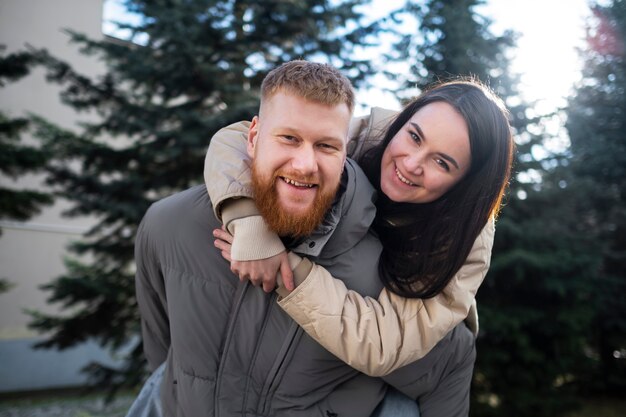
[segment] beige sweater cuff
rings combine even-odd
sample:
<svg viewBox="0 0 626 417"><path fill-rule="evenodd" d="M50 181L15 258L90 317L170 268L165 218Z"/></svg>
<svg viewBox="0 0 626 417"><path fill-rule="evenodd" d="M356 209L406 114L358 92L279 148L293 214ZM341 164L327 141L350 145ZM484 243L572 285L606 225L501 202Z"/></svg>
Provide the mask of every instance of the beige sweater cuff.
<svg viewBox="0 0 626 417"><path fill-rule="evenodd" d="M253 199L247 198L231 198L223 201L220 207L222 219L221 220L227 229L232 232L230 229L230 223L234 220L256 215L261 215Z"/></svg>
<svg viewBox="0 0 626 417"><path fill-rule="evenodd" d="M245 261L265 259L276 255L285 250L283 243L277 235L268 228L260 214L253 200L248 198L243 198L239 199L230 199L224 202L222 206L222 219L226 228L233 236L233 243L231 249L231 256L233 260L240 261Z"/></svg>
<svg viewBox="0 0 626 417"><path fill-rule="evenodd" d="M252 216L231 220L228 225L228 229L233 236L233 242L231 250L231 256L233 260L240 261L245 261L265 259L276 255L286 250L284 245L276 233L270 230L263 219L259 214Z"/></svg>

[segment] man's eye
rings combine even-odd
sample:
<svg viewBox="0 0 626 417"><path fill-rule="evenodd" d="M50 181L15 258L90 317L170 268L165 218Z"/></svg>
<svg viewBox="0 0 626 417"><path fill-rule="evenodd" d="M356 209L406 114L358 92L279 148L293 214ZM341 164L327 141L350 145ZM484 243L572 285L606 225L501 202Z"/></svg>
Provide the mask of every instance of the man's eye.
<svg viewBox="0 0 626 417"><path fill-rule="evenodd" d="M337 150L337 147L329 144L321 143L323 144L319 144L319 147L325 150Z"/></svg>
<svg viewBox="0 0 626 417"><path fill-rule="evenodd" d="M282 138L287 141L296 141L296 138L293 136L287 135L283 135Z"/></svg>

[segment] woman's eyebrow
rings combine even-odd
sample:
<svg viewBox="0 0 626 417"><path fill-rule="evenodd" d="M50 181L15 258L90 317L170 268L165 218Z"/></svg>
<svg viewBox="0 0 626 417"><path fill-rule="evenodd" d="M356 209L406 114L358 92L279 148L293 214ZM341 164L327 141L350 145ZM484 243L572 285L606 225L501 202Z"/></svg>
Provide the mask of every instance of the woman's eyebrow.
<svg viewBox="0 0 626 417"><path fill-rule="evenodd" d="M414 129L415 129L422 140L426 140L426 139L423 132L418 124L414 122L410 122L410 125L412 125Z"/></svg>

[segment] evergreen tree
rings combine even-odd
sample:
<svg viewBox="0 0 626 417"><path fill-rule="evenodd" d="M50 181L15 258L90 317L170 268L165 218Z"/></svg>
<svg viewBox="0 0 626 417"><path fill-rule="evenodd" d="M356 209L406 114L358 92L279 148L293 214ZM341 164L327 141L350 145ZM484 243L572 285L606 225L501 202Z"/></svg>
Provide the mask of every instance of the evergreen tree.
<svg viewBox="0 0 626 417"><path fill-rule="evenodd" d="M11 282L10 284L6 279L0 279L0 293L7 292L12 286Z"/></svg>
<svg viewBox="0 0 626 417"><path fill-rule="evenodd" d="M593 365L584 388L596 393L610 392L615 395L621 394L626 386L626 308L624 300L626 289L626 135L626 26L626 1L614 0L592 7L593 15L588 31L587 46L582 55L584 61L583 78L575 95L571 98L567 112L567 128L571 142L571 167L573 178L570 186L577 189L580 225L584 232L595 240L602 264L589 279L594 288L593 298L589 301L593 308L593 325L589 330L589 348Z"/></svg>
<svg viewBox="0 0 626 417"><path fill-rule="evenodd" d="M47 158L46 152L42 149L20 143L21 136L28 127L28 119L23 117L11 118L0 111L0 173L5 176L14 179L23 174L41 169L45 165ZM51 203L52 199L50 195L34 190L17 189L0 186L0 218L7 218L24 221L40 211L43 205ZM0 88L10 81L15 81L27 75L33 60L32 55L26 52L17 52L0 57ZM0 45L0 53L5 48Z"/></svg>
<svg viewBox="0 0 626 417"><path fill-rule="evenodd" d="M430 0L423 2L407 2L407 11L413 14L419 22L419 37L412 34L406 35L402 41L405 46L402 50L411 64L411 75L407 82L407 87L414 85L421 89L438 80L460 75L473 75L490 84L503 97L511 96L514 83L505 58L506 51L515 44L515 36L510 30L499 36L494 35L490 28L491 20L475 10L485 2L481 0L460 0L442 1Z"/></svg>
<svg viewBox="0 0 626 417"><path fill-rule="evenodd" d="M258 107L260 83L268 71L281 63L298 58L327 61L344 71L356 84L363 82L372 69L370 62L355 60L353 51L367 42L368 36L376 32L376 24L360 25L359 1L304 0L300 1L204 0L126 0L128 10L141 16L140 24L119 26L132 32L129 42L110 40L96 41L71 32L72 40L80 45L83 52L100 58L107 64L108 72L99 79L90 79L79 74L68 65L40 50L38 57L48 68L50 80L64 85L63 100L78 111L88 110L98 112L101 121L88 124L78 133L63 130L43 120L39 120L39 134L53 148L60 161L51 167L50 183L62 187L62 195L75 204L68 215L94 214L99 220L82 241L75 243L70 249L77 255L90 255L91 261L70 260L67 264L67 273L44 287L51 293L49 301L62 303L73 311L59 317L35 313L32 327L52 334L40 347L62 349L91 338L115 350L125 347L130 350L125 366L119 370L92 363L88 370L98 384L114 388L139 383L143 375L143 352L135 338L139 332L139 320L134 291L133 241L138 224L149 205L160 198L202 182L203 160L209 140L218 129L236 121L251 118Z"/></svg>
<svg viewBox="0 0 626 417"><path fill-rule="evenodd" d="M477 415L550 416L565 408L571 396L569 375L581 364L584 335L587 330L587 304L577 302L587 301L589 292L584 279L598 264L589 251L590 239L580 239L579 233L570 227L577 214L565 203L575 198L562 189L553 171L563 156L556 155L537 160L533 155L533 149L541 146L546 137L541 128L542 118L550 115L531 117L531 105L522 99L517 89L518 77L510 71L508 57L515 42L515 34L508 31L497 37L490 29L491 21L477 11L484 2L477 0L431 0L423 2L408 2L406 9L419 21L419 34L408 34L395 50L412 64L410 75L405 81L406 89L416 86L421 89L433 82L459 75L476 77L489 85L507 104L517 148L515 167L507 201L498 221L491 268L478 294L481 331L477 344L478 353L472 396L472 408Z"/></svg>
<svg viewBox="0 0 626 417"><path fill-rule="evenodd" d="M593 288L588 278L595 273L599 265L596 240L582 232L578 224L579 214L577 201L584 188L570 188L566 166L543 173L540 187L529 189L524 199L511 197L497 224L491 267L477 297L482 330L477 343L478 353L475 377L475 393L476 409L483 415L549 416L558 415L576 406L577 385L589 364L585 354L586 336L591 328Z"/></svg>

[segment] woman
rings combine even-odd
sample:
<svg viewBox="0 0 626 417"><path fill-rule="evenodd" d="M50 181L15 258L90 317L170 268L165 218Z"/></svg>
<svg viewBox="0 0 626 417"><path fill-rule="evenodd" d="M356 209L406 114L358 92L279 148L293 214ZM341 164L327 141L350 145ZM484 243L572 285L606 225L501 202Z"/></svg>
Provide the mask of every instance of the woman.
<svg viewBox="0 0 626 417"><path fill-rule="evenodd" d="M383 245L379 266L380 277L385 286L377 300L366 298L350 290L320 267L300 259L289 254L292 267L304 276L295 291L285 296L279 304L309 335L342 360L368 375L381 376L422 357L444 336L467 316L478 287L487 272L493 236L493 221L498 212L509 177L514 146L505 108L501 101L484 86L475 80L461 80L436 85L422 94L394 118L380 141L372 146L378 139L376 132L385 121L369 123L370 129L357 135L348 146L378 192L377 213L372 229ZM234 146L231 133L220 131L213 139L207 158L205 178L223 175L224 162L211 163L211 147ZM216 205L230 197L251 197L251 192L229 193L211 188L214 182L206 183L212 200ZM231 239L227 233L216 231L216 244L228 259ZM241 178L241 172L228 172L234 178ZM222 216L228 219L226 203ZM239 190L248 190L246 183Z"/></svg>

